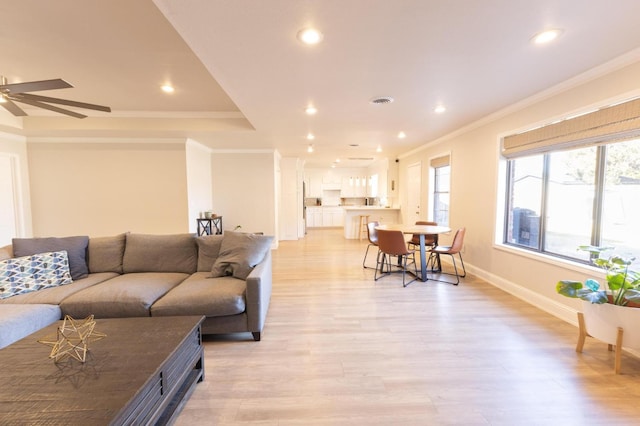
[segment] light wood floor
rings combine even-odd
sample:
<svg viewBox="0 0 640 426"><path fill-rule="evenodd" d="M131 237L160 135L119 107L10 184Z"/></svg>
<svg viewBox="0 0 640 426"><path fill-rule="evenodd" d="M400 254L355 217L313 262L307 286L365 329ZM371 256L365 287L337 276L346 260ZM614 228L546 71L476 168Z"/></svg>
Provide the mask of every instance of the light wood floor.
<svg viewBox="0 0 640 426"><path fill-rule="evenodd" d="M416 282L403 289L399 274L373 282L373 270L361 268L366 242L345 240L339 230L310 230L303 241L283 241L274 253L274 289L262 342L252 342L249 335L209 337L205 344L206 380L198 385L176 423L180 425L622 425L640 424L640 360L623 354L622 375L613 375L613 354L601 343L589 338L582 354L575 353L577 329L469 275L458 287L435 282Z"/></svg>

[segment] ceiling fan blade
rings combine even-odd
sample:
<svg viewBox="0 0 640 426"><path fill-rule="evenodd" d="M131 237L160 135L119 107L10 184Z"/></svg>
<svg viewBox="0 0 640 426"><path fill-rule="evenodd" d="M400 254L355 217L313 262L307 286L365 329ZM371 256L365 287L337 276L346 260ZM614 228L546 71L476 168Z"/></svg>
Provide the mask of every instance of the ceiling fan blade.
<svg viewBox="0 0 640 426"><path fill-rule="evenodd" d="M0 102L0 105L10 112L15 116L27 116L27 114L19 107L13 102L5 97L4 102Z"/></svg>
<svg viewBox="0 0 640 426"><path fill-rule="evenodd" d="M0 91L6 93L13 94L36 91L59 89L68 88L72 88L72 85L61 79L51 79L53 80L34 81L30 82L6 84L0 85Z"/></svg>
<svg viewBox="0 0 640 426"><path fill-rule="evenodd" d="M17 100L26 99L43 102L52 103L71 106L80 108L89 109L107 112L111 112L111 107L75 101L57 98L43 96L30 94L17 94L13 97Z"/></svg>
<svg viewBox="0 0 640 426"><path fill-rule="evenodd" d="M20 99L12 97L10 98L16 101L34 106L63 114L77 118L84 118L88 116L81 114L65 109L61 108L41 102L33 100L20 98Z"/></svg>

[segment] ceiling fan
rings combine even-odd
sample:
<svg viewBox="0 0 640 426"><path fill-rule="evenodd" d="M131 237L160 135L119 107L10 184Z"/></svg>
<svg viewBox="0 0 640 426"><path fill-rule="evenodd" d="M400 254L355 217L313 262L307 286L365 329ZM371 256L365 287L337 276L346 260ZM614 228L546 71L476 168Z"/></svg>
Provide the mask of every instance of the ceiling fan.
<svg viewBox="0 0 640 426"><path fill-rule="evenodd" d="M50 104L65 105L80 108L108 112L112 112L110 107L87 103L57 98L35 95L28 92L68 88L72 88L72 85L61 79L57 79L38 81L8 84L5 77L0 77L0 105L10 112L15 116L28 116L15 102L22 103L56 112L77 118L84 118L88 116Z"/></svg>

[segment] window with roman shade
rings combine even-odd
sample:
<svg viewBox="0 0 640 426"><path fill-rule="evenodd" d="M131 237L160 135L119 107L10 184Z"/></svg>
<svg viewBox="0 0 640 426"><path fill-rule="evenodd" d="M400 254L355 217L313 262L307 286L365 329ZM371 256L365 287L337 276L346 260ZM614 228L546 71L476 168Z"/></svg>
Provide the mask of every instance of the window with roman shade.
<svg viewBox="0 0 640 426"><path fill-rule="evenodd" d="M588 253L576 251L579 245L612 246L618 255L636 257L636 268L640 266L640 222L636 219L640 206L640 98L608 106L519 133L502 138L501 153L507 159L504 243L554 256L588 262Z"/></svg>
<svg viewBox="0 0 640 426"><path fill-rule="evenodd" d="M450 165L450 156L448 155L444 155L446 156L442 156L434 158L430 160L430 167L435 168L441 167L445 167Z"/></svg>
<svg viewBox="0 0 640 426"><path fill-rule="evenodd" d="M640 137L640 98L601 108L595 111L586 113L533 129L504 137L502 141L501 154L507 158L513 158L521 156L614 142Z"/></svg>

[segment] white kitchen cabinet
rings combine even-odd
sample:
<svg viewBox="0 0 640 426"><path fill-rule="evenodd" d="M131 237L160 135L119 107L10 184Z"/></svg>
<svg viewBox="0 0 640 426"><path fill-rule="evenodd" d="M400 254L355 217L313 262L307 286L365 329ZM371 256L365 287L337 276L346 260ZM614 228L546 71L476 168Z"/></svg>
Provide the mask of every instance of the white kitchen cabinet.
<svg viewBox="0 0 640 426"><path fill-rule="evenodd" d="M341 207L322 207L322 227L342 227L344 224L344 209Z"/></svg>
<svg viewBox="0 0 640 426"><path fill-rule="evenodd" d="M370 184L370 178L367 176L350 176L342 179L341 190L341 197L346 198L362 198L368 196L368 188Z"/></svg>
<svg viewBox="0 0 640 426"><path fill-rule="evenodd" d="M325 191L340 191L341 189L341 184L337 183L322 183L322 190Z"/></svg>
<svg viewBox="0 0 640 426"><path fill-rule="evenodd" d="M341 188L341 190L340 194L342 198L353 198L355 193L354 188L350 183L350 178L346 177L342 179Z"/></svg>
<svg viewBox="0 0 640 426"><path fill-rule="evenodd" d="M367 197L367 191L369 179L367 176L358 176L354 178L355 192L355 197Z"/></svg>
<svg viewBox="0 0 640 426"><path fill-rule="evenodd" d="M338 190L340 186L342 178L338 170L330 169L325 171L322 177L322 183L331 187L331 189L337 188Z"/></svg>
<svg viewBox="0 0 640 426"><path fill-rule="evenodd" d="M322 207L306 207L306 225L308 228L317 227L323 227L323 216Z"/></svg>
<svg viewBox="0 0 640 426"><path fill-rule="evenodd" d="M305 171L304 182L305 180L306 197L311 198L322 198L322 173L314 169L308 170L310 171Z"/></svg>
<svg viewBox="0 0 640 426"><path fill-rule="evenodd" d="M339 206L335 207L331 206L324 206L320 207L306 207L306 225L308 228L321 227L342 227L344 224L344 208Z"/></svg>
<svg viewBox="0 0 640 426"><path fill-rule="evenodd" d="M379 197L379 178L378 174L371 174L373 175L367 177L367 184L366 191L367 197Z"/></svg>

